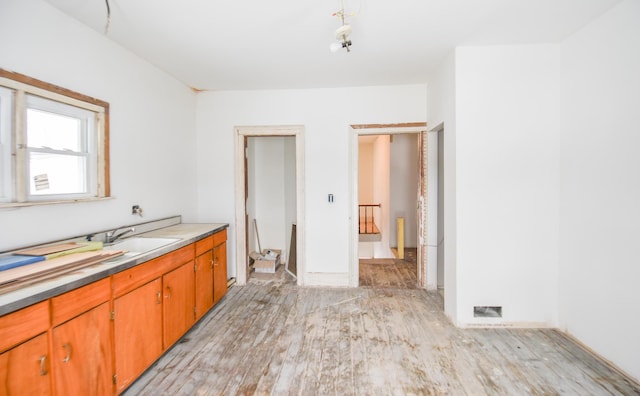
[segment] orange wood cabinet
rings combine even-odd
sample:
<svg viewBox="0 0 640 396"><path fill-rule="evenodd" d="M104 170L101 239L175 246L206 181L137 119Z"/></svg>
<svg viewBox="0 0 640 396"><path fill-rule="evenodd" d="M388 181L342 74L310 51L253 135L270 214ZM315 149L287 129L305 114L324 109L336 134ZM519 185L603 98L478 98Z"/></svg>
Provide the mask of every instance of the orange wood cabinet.
<svg viewBox="0 0 640 396"><path fill-rule="evenodd" d="M135 289L120 297L114 299L114 336L116 379L116 389L118 393L128 386L148 367L160 356L163 350L162 345L162 283L160 277Z"/></svg>
<svg viewBox="0 0 640 396"><path fill-rule="evenodd" d="M51 394L50 362L49 345L47 332L49 325L49 301L44 301L1 317L0 318L0 395L20 395L29 394L46 395Z"/></svg>
<svg viewBox="0 0 640 396"><path fill-rule="evenodd" d="M163 305L163 343L164 349L168 348L172 345L192 326L195 321L194 286L194 267L193 262L187 262L162 277L163 291L164 296Z"/></svg>
<svg viewBox="0 0 640 396"><path fill-rule="evenodd" d="M83 394L100 395L113 395L113 352L110 317L111 281L109 277L60 295L51 299L52 335L52 372L54 376L54 394L59 395Z"/></svg>
<svg viewBox="0 0 640 396"><path fill-rule="evenodd" d="M0 317L0 396L33 394L42 395L109 395L121 393L168 348L172 345L227 292L226 229L194 243L106 278L20 310Z"/></svg>
<svg viewBox="0 0 640 396"><path fill-rule="evenodd" d="M51 395L49 368L51 363L48 361L49 345L46 333L36 337L0 354L0 395Z"/></svg>
<svg viewBox="0 0 640 396"><path fill-rule="evenodd" d="M194 322L194 269L195 243L184 247L132 268L113 275L112 281L114 312L114 332L116 391L119 393L127 387L162 354L162 352L184 334Z"/></svg>
<svg viewBox="0 0 640 396"><path fill-rule="evenodd" d="M195 319L198 320L213 306L213 254L212 250L213 246L213 236L211 236L196 242L195 275Z"/></svg>
<svg viewBox="0 0 640 396"><path fill-rule="evenodd" d="M73 319L53 328L52 342L52 355L55 395L113 395L113 372L112 350L110 326L110 303L106 302Z"/></svg>
<svg viewBox="0 0 640 396"><path fill-rule="evenodd" d="M213 292L213 303L215 304L227 293L227 264L226 245L227 233L225 229L213 235L214 239L213 258L213 275L214 279Z"/></svg>

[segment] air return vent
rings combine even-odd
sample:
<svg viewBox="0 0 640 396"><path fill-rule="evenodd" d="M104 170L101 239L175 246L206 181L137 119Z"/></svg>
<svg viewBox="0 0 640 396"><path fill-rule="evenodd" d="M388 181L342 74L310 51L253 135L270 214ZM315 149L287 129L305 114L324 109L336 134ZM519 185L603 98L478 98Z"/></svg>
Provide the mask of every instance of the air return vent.
<svg viewBox="0 0 640 396"><path fill-rule="evenodd" d="M474 317L502 317L502 306L474 306Z"/></svg>

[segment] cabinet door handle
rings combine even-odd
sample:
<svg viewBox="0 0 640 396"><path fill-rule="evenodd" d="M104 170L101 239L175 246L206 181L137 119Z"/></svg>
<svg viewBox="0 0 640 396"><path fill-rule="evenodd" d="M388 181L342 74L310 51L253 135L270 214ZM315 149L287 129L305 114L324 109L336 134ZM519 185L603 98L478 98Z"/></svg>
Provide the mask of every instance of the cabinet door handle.
<svg viewBox="0 0 640 396"><path fill-rule="evenodd" d="M166 298L171 298L171 288L168 284L166 287L167 291Z"/></svg>
<svg viewBox="0 0 640 396"><path fill-rule="evenodd" d="M40 375L43 376L47 375L46 362L46 355L44 355L40 357Z"/></svg>
<svg viewBox="0 0 640 396"><path fill-rule="evenodd" d="M213 268L215 264L214 260L212 258L211 262L210 260L211 268Z"/></svg>
<svg viewBox="0 0 640 396"><path fill-rule="evenodd" d="M157 294L157 304L161 304L162 300L161 291L158 291Z"/></svg>
<svg viewBox="0 0 640 396"><path fill-rule="evenodd" d="M65 363L70 361L71 355L71 351L72 353L71 347L69 343L64 343L62 346L66 353L66 356L64 357L62 361L65 362Z"/></svg>

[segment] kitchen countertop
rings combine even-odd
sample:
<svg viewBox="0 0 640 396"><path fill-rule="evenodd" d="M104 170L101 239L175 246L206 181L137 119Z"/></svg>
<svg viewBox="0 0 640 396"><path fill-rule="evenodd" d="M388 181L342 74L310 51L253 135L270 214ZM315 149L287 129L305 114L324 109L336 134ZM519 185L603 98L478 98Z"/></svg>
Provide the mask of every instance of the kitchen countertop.
<svg viewBox="0 0 640 396"><path fill-rule="evenodd" d="M135 235L137 237L174 238L178 240L153 250L132 257L128 256L122 256L52 278L28 285L16 290L9 291L0 295L0 315L4 315L55 296L91 283L140 264L190 244L196 241L211 235L228 227L227 223L181 223Z"/></svg>

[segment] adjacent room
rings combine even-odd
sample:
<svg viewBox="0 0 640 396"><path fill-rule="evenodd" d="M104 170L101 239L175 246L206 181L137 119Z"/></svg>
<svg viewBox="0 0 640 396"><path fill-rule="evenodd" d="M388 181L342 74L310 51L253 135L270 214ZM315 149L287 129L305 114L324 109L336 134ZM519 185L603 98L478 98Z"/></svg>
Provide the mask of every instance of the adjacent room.
<svg viewBox="0 0 640 396"><path fill-rule="evenodd" d="M636 116L640 93L640 0L439 1L373 0L174 2L107 0L0 0L0 390L0 394L211 394L599 394L640 395L640 299L637 295L640 226L640 144Z"/></svg>

